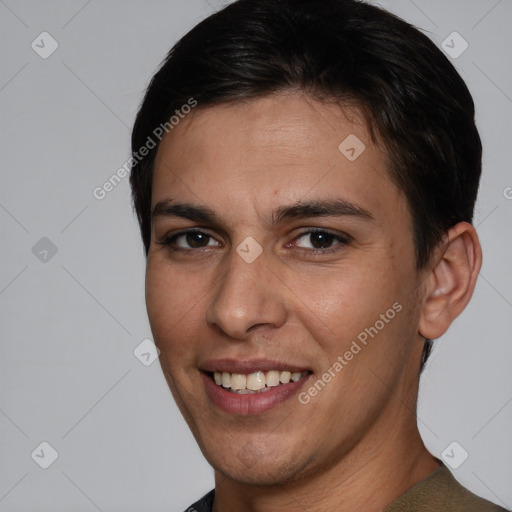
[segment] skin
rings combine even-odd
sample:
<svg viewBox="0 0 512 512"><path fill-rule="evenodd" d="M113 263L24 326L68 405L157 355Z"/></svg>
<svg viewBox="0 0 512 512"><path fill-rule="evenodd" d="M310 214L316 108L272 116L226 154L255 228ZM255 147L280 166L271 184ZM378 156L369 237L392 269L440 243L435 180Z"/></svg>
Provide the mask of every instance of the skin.
<svg viewBox="0 0 512 512"><path fill-rule="evenodd" d="M146 278L146 305L155 342L161 351L160 363L174 397L207 460L215 470L216 493L215 512L309 510L379 511L439 466L437 460L427 451L419 435L415 412L423 340L440 336L469 301L482 259L475 230L464 222L451 229L423 270L416 269L411 216L404 196L390 179L386 154L381 143L372 143L359 109L319 102L295 92L194 110L161 141L155 164L152 205L168 199L210 208L218 216L215 224L162 215L154 215ZM403 307L317 395L304 405L295 396L261 415L234 415L222 411L208 398L199 369L206 360L225 357L244 360L256 358L275 359L312 370L314 382L344 354L360 333L377 322L397 302ZM299 217L272 224L272 210L302 201L343 199L370 213L371 219L354 215ZM349 134L355 134L367 147L355 161L349 161L337 148ZM250 235L263 247L262 255L249 264L235 250ZM174 238L174 246L190 252L173 251L161 243L179 231L196 227L212 238ZM326 237L323 252L318 250L318 235L302 234L310 228L322 228L335 235L351 237L349 243Z"/></svg>

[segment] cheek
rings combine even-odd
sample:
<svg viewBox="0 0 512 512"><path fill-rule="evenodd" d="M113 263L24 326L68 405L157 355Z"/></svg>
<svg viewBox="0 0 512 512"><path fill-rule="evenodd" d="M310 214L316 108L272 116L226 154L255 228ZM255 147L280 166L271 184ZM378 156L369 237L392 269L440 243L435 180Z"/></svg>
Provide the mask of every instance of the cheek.
<svg viewBox="0 0 512 512"><path fill-rule="evenodd" d="M191 346L193 342L192 334L197 328L197 317L204 295L203 291L194 286L193 278L171 270L165 263L149 259L146 274L146 302L148 317L155 342L164 357L161 361L173 366L184 366L185 360L190 359L193 353Z"/></svg>
<svg viewBox="0 0 512 512"><path fill-rule="evenodd" d="M309 310L310 314L334 333L345 336L367 327L369 322L373 323L397 301L399 293L395 281L389 278L389 273L381 270L373 273L370 265L364 266L363 270L355 270L356 267L341 267L335 270L301 279L301 286L296 286L296 294L307 306L305 312Z"/></svg>
<svg viewBox="0 0 512 512"><path fill-rule="evenodd" d="M300 300L296 301L295 310L300 322L316 342L319 350L317 357L322 351L322 364L329 366L353 346L355 340L362 348L353 359L359 362L351 367L366 366L371 363L377 365L388 360L390 353L402 354L409 340L414 336L414 311L409 311L409 305L415 302L410 298L411 276L405 267L399 268L391 260L375 262L368 261L344 265L331 272L324 271L302 278L294 287L295 294Z"/></svg>

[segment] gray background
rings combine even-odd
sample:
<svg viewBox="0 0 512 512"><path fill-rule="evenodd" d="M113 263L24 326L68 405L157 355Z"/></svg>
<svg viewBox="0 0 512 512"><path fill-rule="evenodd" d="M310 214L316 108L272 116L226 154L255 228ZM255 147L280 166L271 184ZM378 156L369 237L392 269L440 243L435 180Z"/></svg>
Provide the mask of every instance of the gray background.
<svg viewBox="0 0 512 512"><path fill-rule="evenodd" d="M123 1L28 1L0 0L1 65L0 69L1 169L0 210L2 253L0 276L1 351L0 356L0 511L18 512L63 511L180 511L213 486L213 476L175 406L157 362L147 367L132 353L142 340L151 337L143 299L144 261L136 223L131 211L127 178L100 201L92 193L128 159L130 128L145 86L168 49L182 35L221 4L213 0ZM512 0L494 0L388 0L379 3L425 30L438 45L456 30L470 45L454 62L472 90L485 149L484 172L475 219L484 249L484 265L472 303L440 341L422 380L419 408L420 428L429 449L438 456L455 440L470 456L453 474L473 491L505 506L512 507L512 378L510 367L512 352L512 241L510 226L512 207L511 141L512 75L510 63ZM45 60L30 47L33 40L47 51L51 42L37 37L47 30L60 46ZM46 470L35 463L51 456L48 449L31 458L31 454L45 440L58 452L58 459ZM449 44L460 50L460 41Z"/></svg>

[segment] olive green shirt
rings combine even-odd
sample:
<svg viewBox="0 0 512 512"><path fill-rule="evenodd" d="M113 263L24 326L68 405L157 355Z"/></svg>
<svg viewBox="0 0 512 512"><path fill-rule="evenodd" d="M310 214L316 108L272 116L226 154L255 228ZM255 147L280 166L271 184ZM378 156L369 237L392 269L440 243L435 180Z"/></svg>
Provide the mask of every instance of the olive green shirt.
<svg viewBox="0 0 512 512"><path fill-rule="evenodd" d="M384 512L494 512L507 511L505 509L477 496L459 484L446 467L441 466L410 489L386 508Z"/></svg>
<svg viewBox="0 0 512 512"><path fill-rule="evenodd" d="M458 483L446 467L441 466L410 489L386 508L382 512L507 512L503 508L475 495ZM212 512L214 496L214 489L186 510L185 512Z"/></svg>

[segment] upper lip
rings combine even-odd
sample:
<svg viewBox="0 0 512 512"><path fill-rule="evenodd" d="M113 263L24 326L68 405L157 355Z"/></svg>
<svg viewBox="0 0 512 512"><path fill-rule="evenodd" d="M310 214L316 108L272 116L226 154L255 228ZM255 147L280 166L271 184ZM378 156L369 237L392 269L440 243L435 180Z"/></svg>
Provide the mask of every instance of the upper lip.
<svg viewBox="0 0 512 512"><path fill-rule="evenodd" d="M254 373L258 371L268 371L275 370L295 372L311 371L309 369L304 367L277 360L263 359L239 360L227 358L209 360L200 365L200 369L206 372L223 372L245 374Z"/></svg>

